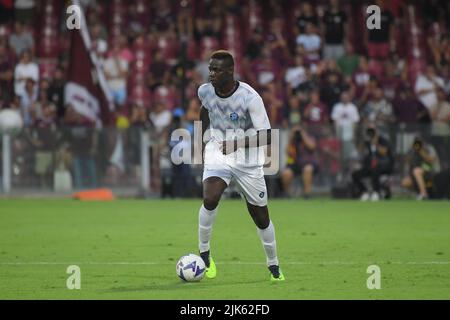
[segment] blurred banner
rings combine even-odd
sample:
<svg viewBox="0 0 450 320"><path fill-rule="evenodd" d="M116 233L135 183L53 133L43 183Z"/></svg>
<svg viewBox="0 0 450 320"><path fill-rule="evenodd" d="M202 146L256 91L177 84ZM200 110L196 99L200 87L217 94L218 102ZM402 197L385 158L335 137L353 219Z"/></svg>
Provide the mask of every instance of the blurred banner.
<svg viewBox="0 0 450 320"><path fill-rule="evenodd" d="M114 107L113 100L108 91L105 77L100 65L99 59L93 48L86 23L85 17L78 0L74 0L73 4L79 7L80 18L80 28L70 30L69 33L71 37L70 55L71 57L68 72L68 82L65 89L65 105L69 104L73 106L77 112L96 122L98 126L110 124Z"/></svg>

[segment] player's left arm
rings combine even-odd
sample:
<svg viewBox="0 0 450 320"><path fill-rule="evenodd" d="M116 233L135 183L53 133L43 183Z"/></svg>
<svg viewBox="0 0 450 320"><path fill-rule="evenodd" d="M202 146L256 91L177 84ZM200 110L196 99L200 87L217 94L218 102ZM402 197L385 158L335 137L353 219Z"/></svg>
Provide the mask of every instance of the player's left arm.
<svg viewBox="0 0 450 320"><path fill-rule="evenodd" d="M245 136L244 138L232 140L224 141L223 140L221 148L224 155L227 155L234 152L240 148L247 148L265 146L271 144L271 129L262 129L257 131L255 135L251 136Z"/></svg>
<svg viewBox="0 0 450 320"><path fill-rule="evenodd" d="M223 141L222 146L222 152L226 155L234 152L240 148L246 148L266 146L271 144L271 128L267 113L263 102L261 97L257 96L250 101L248 110L255 130L257 131L255 135L250 136L246 136L243 138L230 141Z"/></svg>

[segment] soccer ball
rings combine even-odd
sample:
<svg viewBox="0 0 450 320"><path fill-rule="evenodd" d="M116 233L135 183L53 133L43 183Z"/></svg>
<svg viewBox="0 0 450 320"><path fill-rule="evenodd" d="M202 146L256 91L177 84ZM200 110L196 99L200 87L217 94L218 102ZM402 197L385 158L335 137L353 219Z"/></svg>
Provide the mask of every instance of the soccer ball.
<svg viewBox="0 0 450 320"><path fill-rule="evenodd" d="M205 264L202 258L197 255L193 254L189 254L181 257L178 261L176 267L176 271L178 276L184 281L189 282L200 281L204 276L206 268Z"/></svg>
<svg viewBox="0 0 450 320"><path fill-rule="evenodd" d="M23 121L19 111L9 109L5 109L0 111L0 133L6 133L14 135L19 133L21 130L23 126Z"/></svg>

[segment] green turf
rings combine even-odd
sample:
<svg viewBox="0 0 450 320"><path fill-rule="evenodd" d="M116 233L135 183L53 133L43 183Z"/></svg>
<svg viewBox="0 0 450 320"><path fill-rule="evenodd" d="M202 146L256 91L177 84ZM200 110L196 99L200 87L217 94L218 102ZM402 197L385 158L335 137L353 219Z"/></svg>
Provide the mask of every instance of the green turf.
<svg viewBox="0 0 450 320"><path fill-rule="evenodd" d="M221 204L213 233L212 250L219 270L215 280L204 279L199 283L182 283L176 276L175 265L178 258L187 253L197 251L197 214L200 200L151 201L123 200L106 203L65 200L0 200L0 299L265 299L450 299L450 202L393 201L374 203L323 200L301 201L270 201L269 207L276 229L280 262L287 280L283 283L271 284L262 247L253 224L242 201L225 200ZM381 290L367 290L367 266L377 264L381 269ZM66 286L68 265L78 265L81 269L81 290L68 290Z"/></svg>

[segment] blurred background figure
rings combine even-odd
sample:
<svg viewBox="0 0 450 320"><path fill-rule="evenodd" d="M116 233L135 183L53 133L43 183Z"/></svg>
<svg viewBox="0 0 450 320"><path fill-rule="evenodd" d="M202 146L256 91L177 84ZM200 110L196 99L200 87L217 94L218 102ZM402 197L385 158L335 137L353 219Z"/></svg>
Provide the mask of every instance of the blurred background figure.
<svg viewBox="0 0 450 320"><path fill-rule="evenodd" d="M434 66L430 64L426 68L425 72L417 77L415 84L415 91L419 98L421 102L428 110L434 106L437 102L437 92L439 89L444 87L444 82L442 78L437 75Z"/></svg>
<svg viewBox="0 0 450 320"><path fill-rule="evenodd" d="M359 112L357 108L351 101L349 92L343 92L341 95L341 99L339 103L335 104L332 109L331 118L333 120L336 132L338 139L340 139L342 148L341 153L341 160L343 163L343 169L348 168L346 164L349 159L352 158L355 151L355 129L357 124L360 120Z"/></svg>
<svg viewBox="0 0 450 320"><path fill-rule="evenodd" d="M431 141L433 145L435 145L440 159L444 159L444 162L440 164L442 165L442 170L449 169L450 149L450 102L446 100L445 93L443 89L438 89L437 94L437 101L435 105L430 109L430 114L432 122L431 127Z"/></svg>
<svg viewBox="0 0 450 320"><path fill-rule="evenodd" d="M440 162L435 148L431 145L425 142L423 138L419 137L416 137L412 145L409 156L409 175L402 180L402 187L413 190L417 193L417 200L422 200L427 199L432 196L433 184L433 176L440 171Z"/></svg>
<svg viewBox="0 0 450 320"><path fill-rule="evenodd" d="M36 84L39 80L39 69L38 64L32 61L32 55L30 50L26 50L21 53L21 57L19 63L15 66L14 77L15 81L14 88L15 94L19 95L23 93L25 89L25 84L28 79L32 79Z"/></svg>
<svg viewBox="0 0 450 320"><path fill-rule="evenodd" d="M34 52L34 40L33 36L31 32L26 30L24 24L20 20L15 22L14 27L14 32L10 35L9 40L9 45L15 52L16 56L20 56L25 50L30 50L30 52Z"/></svg>
<svg viewBox="0 0 450 320"><path fill-rule="evenodd" d="M192 173L190 164L182 162L177 164L172 162L171 171L171 196L177 198L181 198L193 196L195 191L194 189ZM186 132L185 114L181 108L176 108L173 113L171 128L169 130L171 135L176 129L179 135L181 131ZM191 155L193 151L191 144L186 141L187 136L183 136L183 139L176 141L170 141L169 144L172 151L176 148L176 150L185 150L183 151L176 152L177 155L184 156L178 153L181 152L189 152L186 150L191 150Z"/></svg>
<svg viewBox="0 0 450 320"><path fill-rule="evenodd" d="M69 106L65 115L65 123L67 127L67 140L69 144L69 148L72 155L73 163L73 174L76 189L91 188L95 188L98 186L97 181L96 156L98 149L98 136L95 127L95 123L90 119L77 112L72 106Z"/></svg>
<svg viewBox="0 0 450 320"><path fill-rule="evenodd" d="M126 82L128 74L128 61L121 56L121 52L119 44L115 44L112 49L109 56L104 63L104 66L103 66L110 91L115 101L118 106L123 106L127 99Z"/></svg>
<svg viewBox="0 0 450 320"><path fill-rule="evenodd" d="M345 40L345 36L348 31L347 17L345 13L340 8L338 0L330 0L330 9L325 11L323 18L324 32L324 44L323 57L328 60L329 59L333 59L337 60L343 56L345 52L344 44Z"/></svg>
<svg viewBox="0 0 450 320"><path fill-rule="evenodd" d="M317 146L316 141L311 135L309 135L303 126L296 126L292 128L289 144L287 148L287 165L282 174L282 183L284 192L286 196L293 196L292 185L296 176L300 176L303 186L303 197L308 200L311 196L314 175L318 172L319 168L316 151Z"/></svg>
<svg viewBox="0 0 450 320"><path fill-rule="evenodd" d="M365 141L363 150L361 168L352 174L352 179L355 186L357 195L359 195L362 201L366 201L370 199L372 201L377 201L384 198L390 198L391 192L389 185L385 182L382 187L380 179L384 175L388 175L392 174L394 167L394 159L389 142L381 136L375 126L371 124L366 131L367 140ZM371 193L363 182L364 178L370 178L372 189Z"/></svg>
<svg viewBox="0 0 450 320"><path fill-rule="evenodd" d="M374 3L381 8L380 26L379 30L378 28L369 29L365 28L366 32L366 38L365 43L367 47L369 56L375 59L380 59L380 60L388 58L391 50L395 50L395 46L394 31L396 21L394 16L388 6L389 2L385 0L378 0Z"/></svg>

